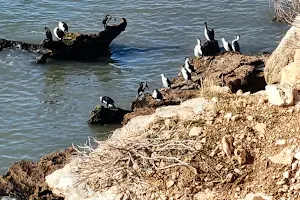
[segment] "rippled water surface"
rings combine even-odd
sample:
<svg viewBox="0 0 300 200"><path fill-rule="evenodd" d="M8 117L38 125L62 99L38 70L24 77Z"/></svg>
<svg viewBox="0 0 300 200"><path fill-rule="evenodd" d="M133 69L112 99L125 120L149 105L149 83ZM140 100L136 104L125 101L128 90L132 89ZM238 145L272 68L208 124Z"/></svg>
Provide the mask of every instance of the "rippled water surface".
<svg viewBox="0 0 300 200"><path fill-rule="evenodd" d="M129 104L136 94L136 88L140 80L148 80L151 89L161 86L159 73L164 73L169 77L175 76L185 56L192 56L197 36L204 40L203 29L203 24L206 20L209 26L214 28L217 40L223 37L231 41L237 34L241 35L240 45L244 54L251 54L274 49L288 27L271 21L273 14L267 0L213 0L204 0L200 1L192 0L161 0L157 1L121 0L112 1L100 0L71 1L19 0L14 1L0 0L0 38L19 40L38 43L44 38L43 27L47 26L53 30L59 20L67 22L71 31L87 33L97 32L103 29L101 22L103 16L108 13L118 17L125 17L128 21L128 25L125 31L111 44L112 58L99 62L82 63L66 61L62 62L52 61L44 65L31 64L37 55L13 49L6 49L0 53L0 174L3 174L12 163L21 159L37 160L43 155L69 146L73 143L84 143L88 136L96 136L104 139L116 126L100 127L90 126L86 123L89 113L98 102L100 95L107 95L112 97L120 107L129 108Z"/></svg>

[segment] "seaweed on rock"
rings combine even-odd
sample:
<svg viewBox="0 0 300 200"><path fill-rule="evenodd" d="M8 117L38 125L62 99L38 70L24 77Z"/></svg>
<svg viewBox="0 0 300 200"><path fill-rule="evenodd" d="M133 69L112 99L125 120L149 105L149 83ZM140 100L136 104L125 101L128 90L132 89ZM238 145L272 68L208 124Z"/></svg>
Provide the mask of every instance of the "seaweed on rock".
<svg viewBox="0 0 300 200"><path fill-rule="evenodd" d="M61 41L51 41L47 39L43 40L41 44L32 44L19 41L15 41L3 39L0 39L0 50L14 46L18 46L22 49L26 50L30 52L38 53L43 54L37 58L36 63L45 63L48 58L64 59L77 60L83 60L94 59L98 57L108 56L110 55L109 46L112 41L122 32L124 31L127 25L127 22L125 18L122 18L119 24L115 25L105 25L105 29L97 34L90 34L70 33L72 32L67 33Z"/></svg>

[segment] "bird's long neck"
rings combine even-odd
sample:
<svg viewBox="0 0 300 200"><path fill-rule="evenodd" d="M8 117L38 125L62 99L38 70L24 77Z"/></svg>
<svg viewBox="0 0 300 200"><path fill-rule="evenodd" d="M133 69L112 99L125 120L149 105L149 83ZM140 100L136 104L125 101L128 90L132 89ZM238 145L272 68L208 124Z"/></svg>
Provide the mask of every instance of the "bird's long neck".
<svg viewBox="0 0 300 200"><path fill-rule="evenodd" d="M185 61L185 65L188 66L189 66L189 60L187 58Z"/></svg>

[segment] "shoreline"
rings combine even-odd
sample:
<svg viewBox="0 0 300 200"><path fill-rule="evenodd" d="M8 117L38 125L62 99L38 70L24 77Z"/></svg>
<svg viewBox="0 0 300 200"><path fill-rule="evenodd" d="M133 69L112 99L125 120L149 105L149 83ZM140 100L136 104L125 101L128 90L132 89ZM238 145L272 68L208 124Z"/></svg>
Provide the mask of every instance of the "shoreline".
<svg viewBox="0 0 300 200"><path fill-rule="evenodd" d="M133 102L133 112L126 114L122 123L123 127L127 124L129 120L137 116L149 115L153 113L155 109L164 106L173 105L179 105L180 103L189 99L196 98L200 88L205 86L201 80L208 79L220 85L226 84L229 88L235 92L240 89L244 89L244 93L251 89L252 92L259 91L259 89L254 89L255 85L253 81L258 81L257 77L263 77L260 70L258 70L258 66L265 62L265 61L269 55L261 55L247 56L242 54L230 52L226 52L215 56L208 56L198 59L191 59L196 71L192 78L194 80L187 84L181 76L172 79L172 89L160 88L165 100L160 102L153 100L150 94L146 94L142 100L137 100ZM43 156L39 162L20 161L9 167L7 174L3 176L0 176L0 183L5 184L0 191L0 195L5 195L29 198L30 197L40 197L44 196L51 197L51 199L62 199L62 198L54 195L50 189L46 186L45 177L54 171L62 168L68 163L68 159L73 151L71 148ZM15 173L14 170L21 171L25 171L32 170L31 167L38 171L40 180L38 182L35 176L34 179L37 185L27 181L27 179L31 179L32 174L23 174L19 177L17 176L13 177L10 175ZM220 74L224 73L224 68L228 71L234 71L235 68L241 68L248 73L242 73L236 72L235 76L226 78L226 75L220 79ZM27 185L28 189L24 191L14 191L14 188L20 188L20 185ZM224 60L232 59L227 65L226 62L219 63ZM53 157L56 157L55 159L62 159L57 163L53 161ZM14 180L19 178L19 183ZM62 158L56 158L58 154ZM253 88L248 86L253 84ZM232 65L233 62L237 65ZM252 78L248 80L249 77L253 77ZM41 170L37 168L42 167ZM223 67L217 67L221 65Z"/></svg>

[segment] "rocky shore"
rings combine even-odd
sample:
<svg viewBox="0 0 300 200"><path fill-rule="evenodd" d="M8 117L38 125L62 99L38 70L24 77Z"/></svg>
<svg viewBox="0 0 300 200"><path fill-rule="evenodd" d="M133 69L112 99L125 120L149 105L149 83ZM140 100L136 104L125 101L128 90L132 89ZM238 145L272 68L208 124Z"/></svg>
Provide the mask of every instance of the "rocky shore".
<svg viewBox="0 0 300 200"><path fill-rule="evenodd" d="M291 47L291 42L296 45L300 29L293 26L288 32L272 55L245 56L239 53L228 52L213 56L194 58L191 62L196 70L190 82L185 82L180 75L173 79L172 89L160 89L165 100L157 102L148 93L142 100L135 100L132 104L132 112L124 112L123 127L115 131L107 141L95 141L98 147L91 146L75 149L76 154L69 159L74 150L69 149L62 153L57 153L42 158L39 164L21 161L11 166L7 174L0 178L0 195L8 195L26 199L67 199L71 200L98 199L222 199L244 199L248 200L261 199L300 199L300 148L299 143L300 123L300 107L298 57L298 49Z"/></svg>

